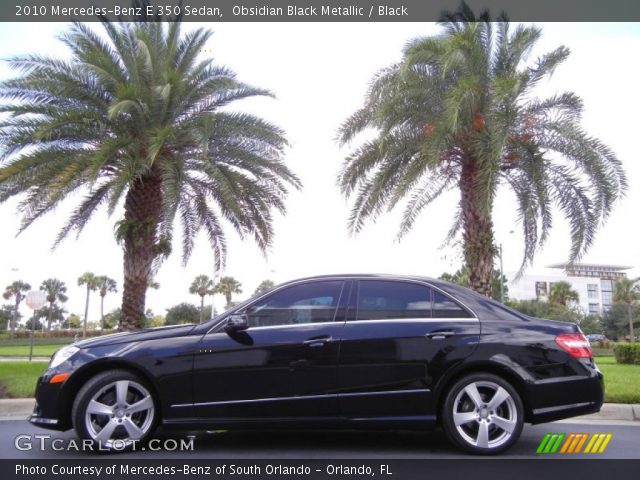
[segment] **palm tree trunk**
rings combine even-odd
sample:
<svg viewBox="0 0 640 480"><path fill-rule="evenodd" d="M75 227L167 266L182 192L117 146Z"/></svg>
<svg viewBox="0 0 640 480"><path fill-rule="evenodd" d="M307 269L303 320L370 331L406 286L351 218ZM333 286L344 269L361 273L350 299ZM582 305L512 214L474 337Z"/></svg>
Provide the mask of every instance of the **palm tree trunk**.
<svg viewBox="0 0 640 480"><path fill-rule="evenodd" d="M631 342L635 342L634 330L633 323L632 312L631 305L629 302L627 305L628 325L629 323L630 340Z"/></svg>
<svg viewBox="0 0 640 480"><path fill-rule="evenodd" d="M480 198L477 185L479 170L478 162L471 158L467 158L463 164L459 185L461 196L460 206L462 212L463 234L463 246L464 256L469 272L469 279L470 287L475 291L486 296L491 297L491 281L494 257L493 232L493 227L489 208L483 209L482 204L486 199Z"/></svg>
<svg viewBox="0 0 640 480"><path fill-rule="evenodd" d="M104 295L101 295L100 314L101 312L101 329L103 330L105 329L104 318Z"/></svg>
<svg viewBox="0 0 640 480"><path fill-rule="evenodd" d="M87 284L86 294L85 309L83 327L83 337L86 337L86 335L88 316L89 303L90 295L90 286L91 285Z"/></svg>
<svg viewBox="0 0 640 480"><path fill-rule="evenodd" d="M227 310L230 307L231 303L232 296L231 292L225 292L226 306Z"/></svg>
<svg viewBox="0 0 640 480"><path fill-rule="evenodd" d="M203 311L204 305L204 296L201 296L200 314L200 323L203 323L203 319L204 309Z"/></svg>
<svg viewBox="0 0 640 480"><path fill-rule="evenodd" d="M160 173L153 170L149 175L134 182L127 193L125 205L124 260L124 273L121 330L134 330L138 328L145 316L145 299L153 261L155 255L154 250L157 225L160 221L162 208L162 187Z"/></svg>
<svg viewBox="0 0 640 480"><path fill-rule="evenodd" d="M15 332L15 329L18 321L19 315L19 308L20 300L16 298L15 306L15 310L13 318L11 325L11 332L12 336Z"/></svg>
<svg viewBox="0 0 640 480"><path fill-rule="evenodd" d="M51 329L51 325L53 310L53 302L50 302L48 315L47 316L47 330L50 331Z"/></svg>

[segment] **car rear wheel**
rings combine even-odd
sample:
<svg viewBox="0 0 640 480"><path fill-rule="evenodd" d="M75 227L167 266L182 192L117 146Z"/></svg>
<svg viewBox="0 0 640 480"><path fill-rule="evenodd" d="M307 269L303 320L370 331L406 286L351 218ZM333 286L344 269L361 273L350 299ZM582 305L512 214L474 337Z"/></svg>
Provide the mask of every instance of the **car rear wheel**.
<svg viewBox="0 0 640 480"><path fill-rule="evenodd" d="M81 438L92 441L95 449L106 451L127 451L149 439L157 423L158 413L155 401L147 384L137 376L125 370L115 370L99 374L89 380L78 393L73 404L72 417L75 430Z"/></svg>
<svg viewBox="0 0 640 480"><path fill-rule="evenodd" d="M479 373L465 376L453 385L446 395L442 412L442 425L449 440L460 448L475 454L495 454L504 451L517 441L522 431L524 416L522 401L514 388L506 381L498 376L486 373Z"/></svg>

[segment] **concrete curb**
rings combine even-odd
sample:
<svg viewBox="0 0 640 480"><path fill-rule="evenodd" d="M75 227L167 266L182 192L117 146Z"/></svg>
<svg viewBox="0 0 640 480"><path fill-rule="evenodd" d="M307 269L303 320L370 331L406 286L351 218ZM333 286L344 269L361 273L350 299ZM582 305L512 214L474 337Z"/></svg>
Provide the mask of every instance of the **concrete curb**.
<svg viewBox="0 0 640 480"><path fill-rule="evenodd" d="M608 421L621 422L640 422L640 404L617 404L605 403L599 413L576 417L566 420L571 422L592 421L604 422ZM17 420L26 419L33 411L35 400L31 398L25 398L23 399L0 399L0 421L7 420Z"/></svg>

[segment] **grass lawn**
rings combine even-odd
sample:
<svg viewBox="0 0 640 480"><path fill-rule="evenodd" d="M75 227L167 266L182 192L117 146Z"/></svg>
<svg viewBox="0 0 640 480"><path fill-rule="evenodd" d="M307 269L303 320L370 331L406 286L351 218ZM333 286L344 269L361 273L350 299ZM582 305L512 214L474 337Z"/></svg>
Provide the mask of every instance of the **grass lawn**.
<svg viewBox="0 0 640 480"><path fill-rule="evenodd" d="M613 356L596 357L596 363L604 375L605 383L605 401L613 403L640 403L640 365L621 365L616 363Z"/></svg>
<svg viewBox="0 0 640 480"><path fill-rule="evenodd" d="M615 403L640 403L640 365L617 365L613 356L603 356L596 359L597 364L605 377L606 402ZM40 362L14 361L16 362L0 362L0 394L4 394L14 398L29 397L33 395L36 382L39 375L45 370L47 362Z"/></svg>
<svg viewBox="0 0 640 480"><path fill-rule="evenodd" d="M29 344L25 345L0 345L0 356L5 356L28 357L29 353ZM34 344L33 351L33 356L44 356L49 357L57 350L63 346L58 344Z"/></svg>
<svg viewBox="0 0 640 480"><path fill-rule="evenodd" d="M20 398L33 397L37 380L40 375L44 372L47 366L47 362L36 362L20 361L10 362L0 362L0 392L11 398Z"/></svg>

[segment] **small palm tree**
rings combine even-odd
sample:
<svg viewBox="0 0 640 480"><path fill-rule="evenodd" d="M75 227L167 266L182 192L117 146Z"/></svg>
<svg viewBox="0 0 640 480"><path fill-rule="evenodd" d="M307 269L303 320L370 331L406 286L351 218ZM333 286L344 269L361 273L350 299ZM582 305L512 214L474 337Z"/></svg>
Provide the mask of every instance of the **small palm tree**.
<svg viewBox="0 0 640 480"><path fill-rule="evenodd" d="M31 288L30 284L19 280L20 281L15 281L5 287L5 291L3 293L3 298L7 300L14 298L14 315L13 320L11 323L11 332L13 333L19 318L19 309L20 303L24 300L25 296L25 292L28 292Z"/></svg>
<svg viewBox="0 0 640 480"><path fill-rule="evenodd" d="M111 292L113 293L117 292L117 282L113 279L107 276L98 276L96 278L97 286L101 300L100 306L101 322L101 328L105 330L104 315L104 299L107 294Z"/></svg>
<svg viewBox="0 0 640 480"><path fill-rule="evenodd" d="M353 233L360 231L366 222L404 202L404 212L398 236L408 233L422 210L444 192L455 188L460 199L448 240L460 234L471 288L487 296L491 294L492 270L496 253L492 213L498 193L505 187L515 194L515 213L521 220L525 243L520 273L533 260L536 250L543 245L551 229L553 206L557 206L571 226L570 261L579 258L593 242L597 230L627 187L626 177L620 162L610 148L584 131L580 124L584 104L576 94L566 91L541 100L535 96L536 90L570 54L563 45L530 63L525 59L542 35L537 26L512 25L502 16L493 22L486 11L477 18L464 2L458 12L443 16L440 34L412 39L404 49L402 60L384 69L373 79L362 108L345 121L339 131L339 140L344 146L362 132L376 129L377 136L364 142L347 157L339 177L339 185L345 197L355 197L347 224Z"/></svg>
<svg viewBox="0 0 640 480"><path fill-rule="evenodd" d="M276 285L275 284L272 280L268 279L264 280L259 284L254 293L254 295L264 292L274 287Z"/></svg>
<svg viewBox="0 0 640 480"><path fill-rule="evenodd" d="M78 278L78 286L86 285L86 296L84 317L83 326L83 337L87 336L86 335L90 296L90 292L98 290L98 278L91 272L86 272Z"/></svg>
<svg viewBox="0 0 640 480"><path fill-rule="evenodd" d="M626 305L630 341L635 343L635 338L632 311L632 306L640 300L640 285L634 280L623 278L616 282L614 290L614 302Z"/></svg>
<svg viewBox="0 0 640 480"><path fill-rule="evenodd" d="M38 318L46 318L49 331L51 329L51 325L53 321L63 323L64 321L64 317L67 312L63 306L55 304L50 304L45 306L38 310L36 314ZM43 321L43 330L46 324Z"/></svg>
<svg viewBox="0 0 640 480"><path fill-rule="evenodd" d="M205 296L210 295L214 293L214 282L206 275L198 275L193 281L189 289L189 293L196 294L200 296L200 310L199 314L200 322L201 324L203 321L204 309L204 300Z"/></svg>
<svg viewBox="0 0 640 480"><path fill-rule="evenodd" d="M550 288L549 297L549 303L561 305L566 307L571 302L579 303L579 295L577 291L572 288L571 284L565 281L559 281L553 283Z"/></svg>
<svg viewBox="0 0 640 480"><path fill-rule="evenodd" d="M9 61L20 74L0 84L0 111L5 113L0 121L0 203L19 195L23 221L20 232L68 198L81 199L58 234L56 244L73 232L79 234L101 207L111 214L123 207L123 217L116 222L116 237L123 249L124 267L121 329L132 330L144 319L148 280L155 268L171 251L175 223L181 223L183 262L190 256L198 232L204 230L213 249L216 268L221 268L226 256L225 226L233 228L243 237L251 236L264 252L273 241L273 211L285 212L284 200L290 187L300 188L300 182L283 161L286 142L282 129L256 116L232 111L229 104L250 97L272 96L271 92L239 82L231 70L214 64L210 55L200 55L213 33L201 27L182 34L180 18L170 22L102 23L102 33L86 23L75 23L60 37L71 53L64 60L33 53Z"/></svg>
<svg viewBox="0 0 640 480"><path fill-rule="evenodd" d="M67 288L64 282L55 278L50 278L42 282L40 289L46 293L46 300L49 304L47 311L47 330L51 330L51 323L54 317L54 315L61 316L63 312L62 308L58 308L59 312L55 309L57 302L64 303L69 299L66 294Z"/></svg>
<svg viewBox="0 0 640 480"><path fill-rule="evenodd" d="M215 293L219 293L225 296L226 303L226 308L230 308L232 305L232 295L242 293L241 284L237 280L230 276L225 276L219 279L219 283L215 287Z"/></svg>

